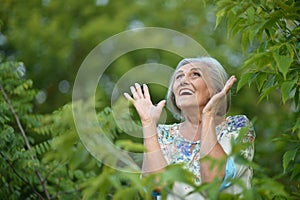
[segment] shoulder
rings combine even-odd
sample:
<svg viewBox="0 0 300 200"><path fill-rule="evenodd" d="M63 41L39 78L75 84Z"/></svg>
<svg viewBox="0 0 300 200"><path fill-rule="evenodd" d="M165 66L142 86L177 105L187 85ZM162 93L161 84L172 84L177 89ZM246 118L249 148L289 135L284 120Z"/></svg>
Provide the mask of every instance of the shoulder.
<svg viewBox="0 0 300 200"><path fill-rule="evenodd" d="M250 121L247 117L246 115L236 115L232 116L228 116L226 119L226 122L227 126L232 128L234 129L238 129L251 125Z"/></svg>
<svg viewBox="0 0 300 200"><path fill-rule="evenodd" d="M239 136L246 138L251 141L252 139L253 141L255 137L255 133L253 125L246 115L235 115L233 116L229 116L227 117L225 122L223 123L218 127L219 131L218 132L219 138L220 140L223 136L227 136L229 137L234 136L232 137L236 138Z"/></svg>
<svg viewBox="0 0 300 200"><path fill-rule="evenodd" d="M168 142L168 143L172 142L173 139L177 129L178 129L178 124L174 123L176 124L169 124L171 125L164 124L160 124L157 126L157 130L158 138L159 142L165 143Z"/></svg>

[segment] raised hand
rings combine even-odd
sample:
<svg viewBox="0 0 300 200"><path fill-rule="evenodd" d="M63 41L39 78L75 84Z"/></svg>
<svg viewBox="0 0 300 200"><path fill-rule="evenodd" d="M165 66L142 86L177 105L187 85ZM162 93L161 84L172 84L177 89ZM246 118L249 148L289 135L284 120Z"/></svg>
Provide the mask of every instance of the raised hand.
<svg viewBox="0 0 300 200"><path fill-rule="evenodd" d="M236 81L237 80L235 76L233 74L227 81L223 89L218 93L212 96L211 98L204 108L202 112L205 115L214 115L217 113L219 106L220 103L225 97Z"/></svg>
<svg viewBox="0 0 300 200"><path fill-rule="evenodd" d="M157 105L153 105L153 104L150 97L149 90L146 84L143 84L143 92L141 86L137 83L135 83L135 85L130 87L131 92L133 96L132 98L128 93L124 93L125 98L131 102L132 102L140 117L143 126L154 125L156 125L160 117L162 110L165 105L166 101L164 100L160 101Z"/></svg>

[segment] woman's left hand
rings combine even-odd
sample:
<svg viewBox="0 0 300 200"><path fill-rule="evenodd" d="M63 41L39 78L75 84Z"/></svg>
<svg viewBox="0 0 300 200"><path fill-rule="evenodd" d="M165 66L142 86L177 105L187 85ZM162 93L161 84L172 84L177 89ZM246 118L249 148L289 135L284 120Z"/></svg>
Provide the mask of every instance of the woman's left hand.
<svg viewBox="0 0 300 200"><path fill-rule="evenodd" d="M233 74L227 81L223 89L218 93L212 96L211 98L204 108L202 113L204 116L208 115L213 116L217 114L220 102L224 100L227 94L232 87L233 85L236 81L237 80L235 76Z"/></svg>

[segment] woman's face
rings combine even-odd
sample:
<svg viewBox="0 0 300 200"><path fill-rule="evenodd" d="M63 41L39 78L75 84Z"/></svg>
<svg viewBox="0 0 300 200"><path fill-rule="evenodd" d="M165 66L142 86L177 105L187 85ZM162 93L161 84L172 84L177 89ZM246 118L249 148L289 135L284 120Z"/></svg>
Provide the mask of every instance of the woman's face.
<svg viewBox="0 0 300 200"><path fill-rule="evenodd" d="M183 66L175 71L175 77L173 87L173 92L175 96L175 100L177 107L181 110L187 108L191 108L195 107L197 109L205 106L210 98L210 94L207 85L202 77L201 68L206 66L203 64L196 64L190 63Z"/></svg>

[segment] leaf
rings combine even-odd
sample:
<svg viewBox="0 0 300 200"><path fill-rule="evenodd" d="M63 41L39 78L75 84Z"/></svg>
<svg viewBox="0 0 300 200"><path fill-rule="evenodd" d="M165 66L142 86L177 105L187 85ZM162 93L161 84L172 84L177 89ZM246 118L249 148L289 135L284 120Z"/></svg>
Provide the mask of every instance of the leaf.
<svg viewBox="0 0 300 200"><path fill-rule="evenodd" d="M262 94L260 98L259 97L258 104L260 102L269 95L272 91L276 89L276 86L272 86L267 88L262 92Z"/></svg>
<svg viewBox="0 0 300 200"><path fill-rule="evenodd" d="M237 89L237 93L246 83L250 83L249 82L250 77L254 74L250 73L245 73L247 74L243 74L240 79L238 83Z"/></svg>
<svg viewBox="0 0 300 200"><path fill-rule="evenodd" d="M215 27L216 29L224 18L225 12L223 11L219 11L218 13L217 11L216 18L216 23Z"/></svg>
<svg viewBox="0 0 300 200"><path fill-rule="evenodd" d="M293 167L292 171L292 175L290 176L290 180L293 180L296 176L300 176L300 164L295 164Z"/></svg>
<svg viewBox="0 0 300 200"><path fill-rule="evenodd" d="M295 92L294 99L295 107L298 107L300 100L300 94L299 96L300 90L300 86L297 86Z"/></svg>
<svg viewBox="0 0 300 200"><path fill-rule="evenodd" d="M233 2L230 0L221 0L223 1L218 1L217 3L217 7L219 8L217 13L216 16L216 24L215 28L219 26L220 22L227 17L228 18L228 16L231 12L231 10L234 6L234 2ZM228 19L227 22L227 23L231 23L231 20Z"/></svg>
<svg viewBox="0 0 300 200"><path fill-rule="evenodd" d="M183 168L183 166L179 164L175 164L177 165L171 165L166 168L167 170L164 171L161 175L161 182L164 183L173 183L176 181L184 182L193 185L193 174L189 171Z"/></svg>
<svg viewBox="0 0 300 200"><path fill-rule="evenodd" d="M263 199L276 199L275 196L281 196L285 199L290 199L286 197L288 197L288 194L286 193L284 185L281 184L274 180L270 178L263 178L259 179L253 178L252 181L254 186L259 192L259 193L263 194ZM287 198L284 198L285 197Z"/></svg>
<svg viewBox="0 0 300 200"><path fill-rule="evenodd" d="M290 66L292 62L292 58L288 56L284 55L279 55L278 53L274 52L273 51L273 56L276 62L277 66L279 70L283 75L284 76L284 80L286 80L286 76L289 70Z"/></svg>
<svg viewBox="0 0 300 200"><path fill-rule="evenodd" d="M293 133L294 132L298 131L300 136L300 118L298 118L295 123L293 128L292 129ZM300 140L300 137L297 138Z"/></svg>
<svg viewBox="0 0 300 200"><path fill-rule="evenodd" d="M267 74L265 73L259 73L257 76L256 80L258 89L258 91L261 91L264 85L267 80Z"/></svg>
<svg viewBox="0 0 300 200"><path fill-rule="evenodd" d="M287 81L283 83L282 82L281 88L282 98L282 102L284 103L290 98L291 98L290 94L293 88L296 83L295 81Z"/></svg>
<svg viewBox="0 0 300 200"><path fill-rule="evenodd" d="M248 18L249 24L250 24L254 23L255 11L253 7L249 7L246 11L247 15L247 20Z"/></svg>
<svg viewBox="0 0 300 200"><path fill-rule="evenodd" d="M284 173L285 173L289 164L293 161L294 161L296 154L298 150L298 148L297 148L290 150L286 152L285 153L283 156L283 167Z"/></svg>
<svg viewBox="0 0 300 200"><path fill-rule="evenodd" d="M241 40L242 52L245 53L246 52L249 40L249 31L247 31L243 33L241 38L242 42Z"/></svg>
<svg viewBox="0 0 300 200"><path fill-rule="evenodd" d="M256 53L250 56L244 63L244 67L248 66L257 62L258 60L262 59L264 59L262 58L268 54L268 52L258 52L260 53Z"/></svg>
<svg viewBox="0 0 300 200"><path fill-rule="evenodd" d="M112 199L119 200L123 200L124 198L127 199L136 199L138 197L138 193L136 189L137 188L126 188L122 189L119 189L114 196L114 198Z"/></svg>
<svg viewBox="0 0 300 200"><path fill-rule="evenodd" d="M285 45L288 51L291 56L292 60L294 57L295 52L297 52L297 49L296 51L295 47L288 43L285 44Z"/></svg>
<svg viewBox="0 0 300 200"><path fill-rule="evenodd" d="M127 151L138 152L142 152L146 151L146 149L144 145L143 144L134 142L128 139L120 139L115 142L115 145Z"/></svg>

